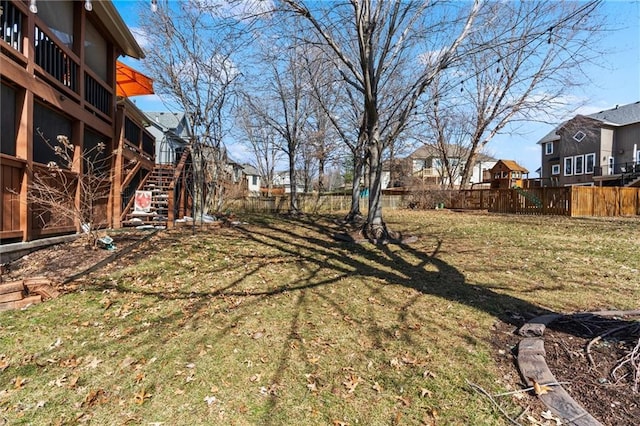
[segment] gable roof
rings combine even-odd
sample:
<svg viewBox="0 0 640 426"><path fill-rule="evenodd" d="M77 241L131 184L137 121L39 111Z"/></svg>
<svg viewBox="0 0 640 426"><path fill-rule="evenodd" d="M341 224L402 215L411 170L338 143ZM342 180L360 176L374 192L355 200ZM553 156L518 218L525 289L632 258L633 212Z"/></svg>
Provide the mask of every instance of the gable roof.
<svg viewBox="0 0 640 426"><path fill-rule="evenodd" d="M500 159L502 160L498 160L498 161L494 167L494 168L499 166L501 162L508 170L513 171L519 171L523 173L529 173L529 171L525 168L519 165L516 161L512 160L508 160Z"/></svg>
<svg viewBox="0 0 640 426"><path fill-rule="evenodd" d="M149 121L157 126L161 127L165 130L174 130L178 127L180 123L185 117L185 113L181 112L177 113L167 112L145 112L145 115L148 117Z"/></svg>
<svg viewBox="0 0 640 426"><path fill-rule="evenodd" d="M242 167L245 174L249 176L260 176L260 174L257 169L253 166L245 163L246 164L242 164Z"/></svg>
<svg viewBox="0 0 640 426"><path fill-rule="evenodd" d="M423 159L435 157L438 158L442 157L440 148L432 144L424 144L413 152L406 158L417 159ZM447 157L453 158L468 157L468 149L462 146L454 144L446 144L445 147ZM482 153L478 153L477 161L486 162L493 161L497 161L496 159L488 155Z"/></svg>
<svg viewBox="0 0 640 426"><path fill-rule="evenodd" d="M640 101L634 103L615 107L610 109L587 115L577 115L570 120L564 121L557 126L536 143L539 144L560 140L560 136L556 133L565 126L570 121L580 117L585 117L599 121L604 124L615 126L624 126L637 123L640 123Z"/></svg>

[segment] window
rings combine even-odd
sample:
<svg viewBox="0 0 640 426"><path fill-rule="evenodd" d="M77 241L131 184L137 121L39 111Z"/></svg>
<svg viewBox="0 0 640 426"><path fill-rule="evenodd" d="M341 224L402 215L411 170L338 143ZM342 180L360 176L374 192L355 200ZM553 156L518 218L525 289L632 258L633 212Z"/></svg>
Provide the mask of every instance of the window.
<svg viewBox="0 0 640 426"><path fill-rule="evenodd" d="M569 176L573 175L573 157L565 157L564 160L564 174L565 176Z"/></svg>
<svg viewBox="0 0 640 426"><path fill-rule="evenodd" d="M432 167L438 169L442 168L442 160L439 158L432 158Z"/></svg>
<svg viewBox="0 0 640 426"><path fill-rule="evenodd" d="M574 157L574 174L576 175L583 174L584 172L584 156L580 155Z"/></svg>
<svg viewBox="0 0 640 426"><path fill-rule="evenodd" d="M560 165L558 164L554 164L553 166L552 164L551 173L553 175L559 175L560 173Z"/></svg>
<svg viewBox="0 0 640 426"><path fill-rule="evenodd" d="M610 156L609 158L608 156L608 175L612 175L614 172L614 158Z"/></svg>
<svg viewBox="0 0 640 426"><path fill-rule="evenodd" d="M254 175L253 177L252 175L252 185L255 186L258 184L258 177Z"/></svg>
<svg viewBox="0 0 640 426"><path fill-rule="evenodd" d="M92 70L106 82L107 80L107 56L107 43L98 30L88 21L86 21L85 28L85 62Z"/></svg>
<svg viewBox="0 0 640 426"><path fill-rule="evenodd" d="M586 136L585 132L579 131L573 136L574 141L581 142Z"/></svg>
<svg viewBox="0 0 640 426"><path fill-rule="evenodd" d="M70 120L54 111L47 108L38 103L34 103L34 109L33 142L33 161L38 163L47 164L52 161L58 163L60 167L69 168L69 164L63 164L60 156L56 155L52 147L58 145L57 139L58 135L63 135L71 138L72 125ZM71 143L75 142L70 140Z"/></svg>
<svg viewBox="0 0 640 426"><path fill-rule="evenodd" d="M73 38L74 10L73 1L43 1L37 3L38 12L37 16L45 22L53 34L63 43L69 48L73 48Z"/></svg>
<svg viewBox="0 0 640 426"><path fill-rule="evenodd" d="M548 155L553 154L553 142L547 142L545 145L545 154Z"/></svg>
<svg viewBox="0 0 640 426"><path fill-rule="evenodd" d="M585 174L589 174L594 172L595 164L595 153L585 154Z"/></svg>
<svg viewBox="0 0 640 426"><path fill-rule="evenodd" d="M110 140L106 137L86 129L84 134L83 159L83 172L92 174L94 176L103 176L107 175L110 169L111 161L111 157Z"/></svg>
<svg viewBox="0 0 640 426"><path fill-rule="evenodd" d="M4 84L0 84L0 98L1 124L2 130L0 133L0 152L8 155L15 156L16 152L16 91L12 88Z"/></svg>

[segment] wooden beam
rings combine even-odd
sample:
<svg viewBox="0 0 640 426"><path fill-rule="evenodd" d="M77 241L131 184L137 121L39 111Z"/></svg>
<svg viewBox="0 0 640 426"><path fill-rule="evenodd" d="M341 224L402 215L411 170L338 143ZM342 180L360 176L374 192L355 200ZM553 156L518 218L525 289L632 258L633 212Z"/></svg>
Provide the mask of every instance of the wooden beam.
<svg viewBox="0 0 640 426"><path fill-rule="evenodd" d="M82 121L99 132L106 135L112 135L112 124L106 122L87 111L78 104L72 100L67 98L67 95L60 92L39 77L31 74L3 54L0 54L2 63L0 70L0 75L19 85L56 108L63 111L75 119Z"/></svg>

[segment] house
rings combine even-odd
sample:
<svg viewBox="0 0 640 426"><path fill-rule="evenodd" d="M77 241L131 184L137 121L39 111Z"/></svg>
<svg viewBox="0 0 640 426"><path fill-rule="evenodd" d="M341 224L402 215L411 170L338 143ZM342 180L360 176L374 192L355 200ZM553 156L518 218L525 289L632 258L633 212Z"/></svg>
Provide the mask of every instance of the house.
<svg viewBox="0 0 640 426"><path fill-rule="evenodd" d="M176 164L185 148L190 142L192 138L192 133L185 113L159 112L144 112L147 119L146 129L154 136L156 143L156 153L155 155L157 164Z"/></svg>
<svg viewBox="0 0 640 426"><path fill-rule="evenodd" d="M0 61L2 128L0 135L0 168L2 199L0 214L0 236L3 248L40 239L77 233L85 228L84 218L65 217L55 208L36 203L30 195L38 176L52 175L51 168L58 170L51 182L52 187L63 188L69 196L66 207L79 210L89 206L94 227L116 227L124 225L135 202L135 193L154 178L156 155L155 138L142 124L148 120L128 99L129 94L121 88L119 56L141 59L145 55L111 1L5 1L0 2ZM85 155L98 147L104 153L99 162L100 171L106 178L99 197L91 199L79 183L87 180L89 167ZM63 163L54 146L60 135L66 138L66 148L72 157ZM177 174L172 170L168 175L172 178ZM189 203L184 196L180 202Z"/></svg>
<svg viewBox="0 0 640 426"><path fill-rule="evenodd" d="M435 145L425 144L403 159L388 161L383 164L382 183L384 189L395 187L407 187L419 184L441 188L446 187L459 187L461 182L461 175L468 156L468 150L460 145L448 144L444 147L446 151L446 158L450 166L446 168L445 157L442 149ZM479 154L471 174L470 183L475 184L485 181L486 173L497 161L493 158L484 154Z"/></svg>
<svg viewBox="0 0 640 426"><path fill-rule="evenodd" d="M640 186L640 101L589 115L579 115L561 124L538 141L542 149L541 177L544 185L553 186L588 185L617 186Z"/></svg>
<svg viewBox="0 0 640 426"><path fill-rule="evenodd" d="M501 159L496 162L494 166L490 170L490 184L491 188L512 188L517 187L522 188L524 183L529 172L527 169L521 166L516 162L512 160L505 160Z"/></svg>
<svg viewBox="0 0 640 426"><path fill-rule="evenodd" d="M247 188L248 196L260 196L261 180L260 174L257 169L253 166L249 164L242 164L243 171L243 175L245 176Z"/></svg>
<svg viewBox="0 0 640 426"><path fill-rule="evenodd" d="M282 188L285 194L291 193L291 189L290 174L288 170L286 171L275 172L272 183L274 189ZM304 192L304 187L300 182L296 182L296 188L297 186L296 192L299 194Z"/></svg>

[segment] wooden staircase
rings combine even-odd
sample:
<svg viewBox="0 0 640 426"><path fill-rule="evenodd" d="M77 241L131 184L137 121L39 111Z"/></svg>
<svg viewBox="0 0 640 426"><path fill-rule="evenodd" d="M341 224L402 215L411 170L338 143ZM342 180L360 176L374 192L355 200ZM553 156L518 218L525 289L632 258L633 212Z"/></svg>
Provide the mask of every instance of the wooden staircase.
<svg viewBox="0 0 640 426"><path fill-rule="evenodd" d="M148 212L135 212L133 204L129 208L122 225L129 227L135 226L160 227L167 226L169 214L169 192L174 176L175 169L173 166L161 165L156 165L144 184L142 190L151 192L151 204Z"/></svg>

